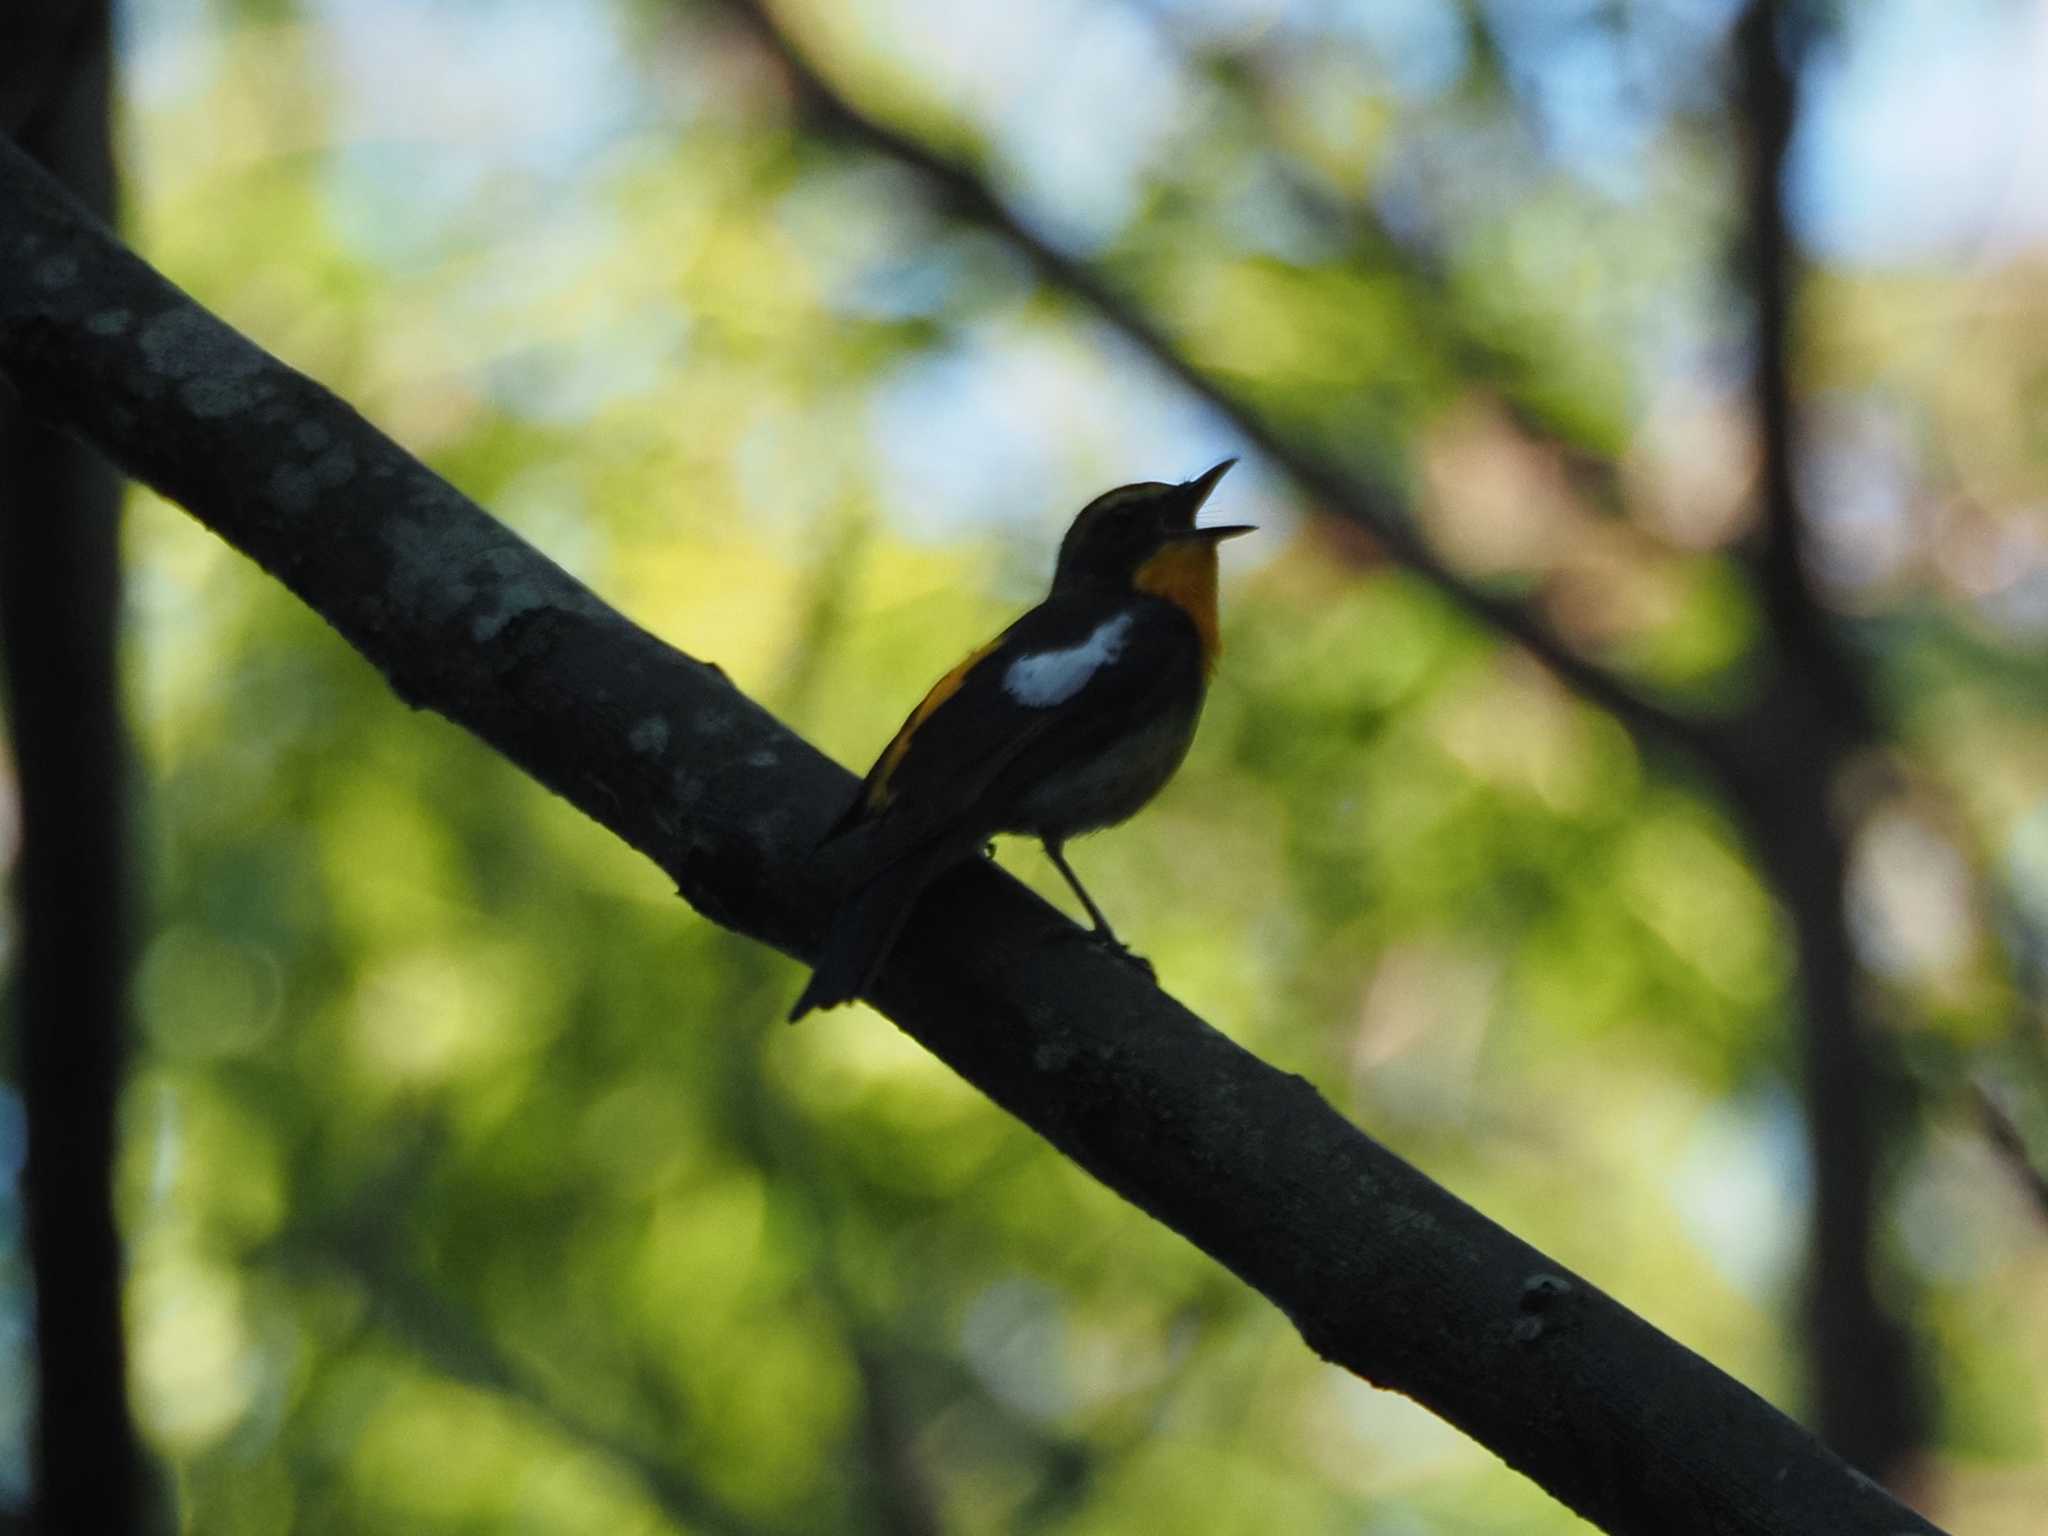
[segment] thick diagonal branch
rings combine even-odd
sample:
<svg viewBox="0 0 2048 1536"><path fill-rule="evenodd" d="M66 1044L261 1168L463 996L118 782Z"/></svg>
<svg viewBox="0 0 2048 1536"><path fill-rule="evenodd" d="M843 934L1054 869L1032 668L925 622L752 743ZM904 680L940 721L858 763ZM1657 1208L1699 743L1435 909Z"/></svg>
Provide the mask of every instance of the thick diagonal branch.
<svg viewBox="0 0 2048 1536"><path fill-rule="evenodd" d="M1395 1158L1344 1120L1303 1080L1265 1065L1093 947L1065 942L1073 927L1006 877L977 861L944 880L918 911L875 996L901 1027L1103 1182L1196 1244L1274 1301L1319 1354L1442 1415L1609 1531L1664 1535L1932 1531L1761 1399ZM183 296L126 250L10 146L0 145L0 365L32 407L88 439L262 564L332 623L408 699L458 722L661 865L690 902L718 921L797 955L810 952L828 904L808 854L853 781L732 687L722 674L637 629L317 385L288 369Z"/></svg>

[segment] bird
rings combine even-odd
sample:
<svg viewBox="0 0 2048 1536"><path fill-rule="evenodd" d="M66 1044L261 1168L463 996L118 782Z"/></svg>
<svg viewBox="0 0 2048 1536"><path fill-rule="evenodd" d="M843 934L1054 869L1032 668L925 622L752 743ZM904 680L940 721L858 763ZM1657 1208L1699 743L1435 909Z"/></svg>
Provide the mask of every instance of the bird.
<svg viewBox="0 0 2048 1536"><path fill-rule="evenodd" d="M1255 529L1249 524L1195 526L1197 513L1236 460L1228 457L1189 481L1126 484L1095 497L1075 516L1061 543L1048 596L933 684L880 754L853 799L817 846L822 863L839 875L840 897L810 978L788 1019L851 1000L869 988L922 891L943 872L989 848L996 833L1034 836L1087 911L1096 941L1151 971L1122 944L1064 856L1067 839L1125 821L1152 799L1177 770L1191 743L1219 648L1216 545Z"/></svg>

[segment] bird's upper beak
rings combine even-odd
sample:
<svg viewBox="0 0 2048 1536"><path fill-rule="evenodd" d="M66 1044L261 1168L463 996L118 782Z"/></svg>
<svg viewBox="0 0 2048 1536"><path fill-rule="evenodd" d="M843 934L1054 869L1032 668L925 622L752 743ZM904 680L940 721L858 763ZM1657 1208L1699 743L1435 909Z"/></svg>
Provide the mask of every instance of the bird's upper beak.
<svg viewBox="0 0 2048 1536"><path fill-rule="evenodd" d="M1194 517L1223 477L1238 461L1232 457L1223 460L1196 478L1184 483L1183 489L1187 494L1182 508L1177 510L1176 522L1184 517L1185 523L1174 536L1201 538L1216 541L1255 531L1255 525L1238 524L1197 527L1193 524Z"/></svg>

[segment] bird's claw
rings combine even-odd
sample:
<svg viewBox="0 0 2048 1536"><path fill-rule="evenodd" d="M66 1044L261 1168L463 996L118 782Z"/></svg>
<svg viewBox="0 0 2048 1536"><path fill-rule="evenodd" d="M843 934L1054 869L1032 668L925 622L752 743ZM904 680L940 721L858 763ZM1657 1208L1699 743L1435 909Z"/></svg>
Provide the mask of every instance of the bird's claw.
<svg viewBox="0 0 2048 1536"><path fill-rule="evenodd" d="M1156 982L1157 974L1151 962L1134 951L1108 930L1102 928L1088 929L1071 927L1064 929L1063 936L1072 940L1090 943L1098 949L1119 959L1142 973L1147 980Z"/></svg>
<svg viewBox="0 0 2048 1536"><path fill-rule="evenodd" d="M1140 972L1148 982L1156 983L1157 979L1156 969L1150 961L1120 942L1112 939L1108 941L1107 946L1113 954Z"/></svg>

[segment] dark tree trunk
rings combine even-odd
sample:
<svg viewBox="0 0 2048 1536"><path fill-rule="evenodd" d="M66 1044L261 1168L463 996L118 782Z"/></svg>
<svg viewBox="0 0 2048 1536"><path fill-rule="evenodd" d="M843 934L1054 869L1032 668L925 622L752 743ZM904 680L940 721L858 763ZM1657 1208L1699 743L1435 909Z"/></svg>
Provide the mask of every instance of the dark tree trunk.
<svg viewBox="0 0 2048 1536"><path fill-rule="evenodd" d="M1786 217L1784 172L1797 110L1799 18L1775 0L1753 0L1736 30L1737 104L1745 137L1746 226L1739 261L1756 316L1751 387L1761 442L1762 542L1755 563L1776 656L1777 680L1744 725L1752 744L1730 784L1763 864L1790 915L1798 957L1802 1085L1814 1187L1805 1316L1814 1423L1823 1439L1852 1463L1893 1484L1908 1478L1926 1428L1907 1331L1881 1304L1875 1280L1882 1094L1882 1042L1864 1016L1845 906L1847 846L1832 803L1846 766L1880 735L1861 677L1840 646L1812 585L1797 478L1797 422L1792 380L1797 264Z"/></svg>
<svg viewBox="0 0 2048 1536"><path fill-rule="evenodd" d="M124 747L116 674L119 480L93 451L28 419L29 403L0 392L0 645L21 811L21 841L15 882L20 941L11 1000L29 1138L24 1187L35 1294L38 1389L34 1458L35 1528L46 1533L112 1533L136 1528L140 1461L126 1404L119 1240L112 1210L112 1169L130 954ZM109 124L109 20L107 0L44 0L0 21L0 111L16 139L101 217L112 219L115 191Z"/></svg>

